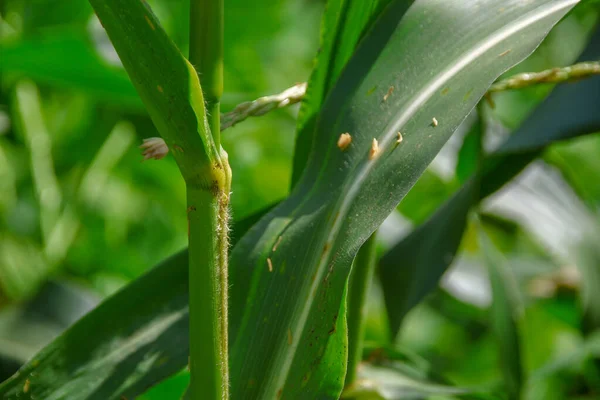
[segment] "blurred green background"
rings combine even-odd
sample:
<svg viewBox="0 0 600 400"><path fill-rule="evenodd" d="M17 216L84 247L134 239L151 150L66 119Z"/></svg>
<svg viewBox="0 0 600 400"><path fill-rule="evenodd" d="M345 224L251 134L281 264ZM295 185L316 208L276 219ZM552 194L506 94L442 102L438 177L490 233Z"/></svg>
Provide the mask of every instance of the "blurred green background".
<svg viewBox="0 0 600 400"><path fill-rule="evenodd" d="M186 245L185 187L172 158L142 163L138 145L147 137L158 136L106 36L86 0L3 0L0 4L0 379L5 379L21 364L95 304ZM600 163L600 137L594 135L552 146L514 182L484 203L482 225L508 260L519 295L522 363L528 379L526 399L600 399L600 336L590 334L583 317L580 292L582 267L588 284L600 291L598 219ZM463 240L461 253L437 291L408 315L395 346L415 364L458 385L502 385L497 349L488 321L491 291L475 231L470 229ZM319 40L319 21L325 0L227 0L225 27L225 91L222 108L225 113L241 102L277 92L308 79ZM236 221L284 198L289 191L297 105L248 120L224 132L222 139L233 170L232 211ZM461 148L471 117L449 142L411 192L380 229L378 251L382 254L429 216L462 185L471 170L471 161ZM578 58L598 20L598 1L582 2L555 28L534 55L505 75L568 65ZM485 140L488 150L499 144L552 89L549 84L493 96L496 108L482 107L490 128ZM187 54L187 0L147 0L183 54ZM391 346L380 287L375 281L369 303L367 338L374 346ZM170 390L180 390L176 379L155 390L154 398L166 398Z"/></svg>

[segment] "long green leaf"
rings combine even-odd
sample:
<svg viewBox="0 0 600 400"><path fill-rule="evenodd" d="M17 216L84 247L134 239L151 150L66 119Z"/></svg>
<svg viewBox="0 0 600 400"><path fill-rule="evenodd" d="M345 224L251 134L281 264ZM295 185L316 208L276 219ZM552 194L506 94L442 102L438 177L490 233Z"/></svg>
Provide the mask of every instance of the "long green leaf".
<svg viewBox="0 0 600 400"><path fill-rule="evenodd" d="M104 400L132 398L144 392L151 386L184 368L188 364L189 346L188 294L188 251L183 251L165 261L102 303L34 357L15 375L0 385L0 396L4 399L35 399ZM232 245L247 231L266 210L233 224Z"/></svg>
<svg viewBox="0 0 600 400"><path fill-rule="evenodd" d="M296 184L301 176L316 138L316 125L319 111L343 69L354 52L359 41L372 24L374 20L392 0L331 0L327 2L322 22L320 47L300 111L297 124L298 128L296 138L293 167L292 186ZM410 4L415 0L405 0L405 3Z"/></svg>
<svg viewBox="0 0 600 400"><path fill-rule="evenodd" d="M518 329L518 322L520 307L516 283L502 255L492 242L480 224L478 224L479 245L488 267L493 299L490 312L490 321L497 344L501 370L503 374L505 390L511 400L516 400L520 399L523 382L523 374Z"/></svg>
<svg viewBox="0 0 600 400"><path fill-rule="evenodd" d="M220 163L220 153L208 131L202 91L196 72L168 36L148 5L142 1L116 0L89 0L105 29L148 112L153 122L170 149L188 186L194 184L200 188L211 188L214 182L207 178L214 163Z"/></svg>
<svg viewBox="0 0 600 400"><path fill-rule="evenodd" d="M38 354L14 376L0 385L0 393L3 399L40 399L51 400L108 399L131 398L182 368L182 360L187 360L189 347L187 337L188 324L187 251L168 260L109 299L83 318Z"/></svg>
<svg viewBox="0 0 600 400"><path fill-rule="evenodd" d="M197 34L218 35L190 41L192 60L198 65L198 55L205 58L200 63L198 72L183 56L163 29L147 4L142 1L114 0L90 0L91 5L105 28L125 68L159 132L173 154L186 185L189 246L190 361L192 398L199 398L201 390L207 398L228 398L227 290L228 224L228 209L231 185L231 170L227 161L227 155L220 146L219 111L219 100L222 89L222 28L223 2L206 1L214 7L191 7L191 29ZM206 101L198 77L201 73L207 82ZM205 24L196 32L197 24ZM214 20L207 25L206 18Z"/></svg>
<svg viewBox="0 0 600 400"><path fill-rule="evenodd" d="M388 252L380 261L380 274L393 336L397 334L402 320L408 310L421 301L424 296L434 289L456 253L465 227L467 213L471 207L500 188L543 152L544 147L554 142L600 131L600 114L597 109L600 99L600 76L580 82L557 87L550 95L495 153L484 159L479 186L475 185L473 178L465 183L436 213ZM598 29L581 57L580 61L597 59L600 55L600 29ZM439 235L440 230L448 229L448 235ZM401 293L397 287L411 288ZM422 249L437 249L430 254Z"/></svg>
<svg viewBox="0 0 600 400"><path fill-rule="evenodd" d="M466 225L467 215L472 205L476 202L478 194L478 187L475 181L470 181L464 185L450 201L444 204L433 216L385 254L380 260L379 265L383 290L390 326L393 336L397 334L404 316L437 286L439 280L453 260L459 247Z"/></svg>
<svg viewBox="0 0 600 400"><path fill-rule="evenodd" d="M463 1L418 0L405 14L407 2L396 0L389 5L363 40L324 104L316 125L316 140L303 175L290 197L259 222L234 248L231 257L231 314L230 319L232 396L242 398L338 398L339 391L320 392L324 378L314 373L320 364L332 361L323 357L329 338L345 334L334 329L351 263L359 247L395 207L496 77L532 52L549 30L577 1L482 1L477 11ZM336 146L340 134L348 131L354 139L345 152ZM368 157L374 137L379 141L377 157ZM398 130L404 133L403 143L396 145ZM346 355L339 354L338 361L342 364ZM340 390L343 377L335 383ZM501 3L503 13L496 12Z"/></svg>

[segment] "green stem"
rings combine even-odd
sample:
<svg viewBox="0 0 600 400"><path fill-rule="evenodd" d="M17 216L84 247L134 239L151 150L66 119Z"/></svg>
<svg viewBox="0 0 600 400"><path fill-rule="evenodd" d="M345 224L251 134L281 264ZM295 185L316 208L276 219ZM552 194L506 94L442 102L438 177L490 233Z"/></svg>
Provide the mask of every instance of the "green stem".
<svg viewBox="0 0 600 400"><path fill-rule="evenodd" d="M221 158L226 168L225 172L217 168L214 175L222 177L213 188L187 184L187 190L189 233L189 275L190 351L190 365L191 379L188 397L193 400L221 400L229 398L229 390L227 316L227 271L228 249L228 212L231 175L225 154Z"/></svg>
<svg viewBox="0 0 600 400"><path fill-rule="evenodd" d="M217 148L220 146L220 101L223 91L223 23L224 9L223 0L190 0L190 43L189 60L198 72L204 94L209 125Z"/></svg>
<svg viewBox="0 0 600 400"><path fill-rule="evenodd" d="M376 233L373 233L360 249L356 257L353 265L349 283L347 307L348 341L348 358L347 373L345 383L346 388L356 380L358 366L362 359L363 344L365 325L365 318L367 309L366 302L373 276L376 263Z"/></svg>
<svg viewBox="0 0 600 400"><path fill-rule="evenodd" d="M221 154L221 166L213 165L213 175L222 177L207 185L187 185L189 231L190 295L190 365L191 379L188 397L193 400L225 400L229 398L227 310L228 212L231 175L226 154L220 147L220 100L223 89L223 23L224 7L223 0L190 0L190 46L189 61L195 67L200 80L206 107L206 116L215 147Z"/></svg>

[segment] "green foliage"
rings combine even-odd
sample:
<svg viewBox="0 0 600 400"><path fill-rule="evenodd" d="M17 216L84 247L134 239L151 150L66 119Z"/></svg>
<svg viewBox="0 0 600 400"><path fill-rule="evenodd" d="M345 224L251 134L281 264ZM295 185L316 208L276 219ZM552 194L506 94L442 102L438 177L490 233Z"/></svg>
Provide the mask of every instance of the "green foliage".
<svg viewBox="0 0 600 400"><path fill-rule="evenodd" d="M598 2L585 0L564 17L576 0L484 2L420 0L329 0L322 17L320 46L297 119L287 109L246 121L220 137L234 171L229 289L231 398L476 399L593 399L599 393L597 208L600 197L592 184L600 173L596 158L600 86L598 77L552 87L541 85L480 100L499 76L534 51L557 21L562 20L530 58L508 73L536 71L598 58L599 29L579 56L597 22ZM126 76L86 1L68 0L55 7L52 0L10 0L0 6L0 64L0 299L0 333L20 331L9 326L44 326L21 310L38 310L37 293L47 279L75 281L106 296L120 289L40 351L49 338L30 347L26 333L13 349L0 341L0 368L9 360L25 366L0 386L4 398L69 399L179 399L188 387L189 328L188 301L199 280L189 280L188 251L180 252L190 231L190 254L205 255L203 247L194 245L194 223L187 231L185 185L177 176L175 159L188 182L220 151L206 128L200 83L187 60L188 2L148 1L158 18L141 2L93 2L133 83ZM251 11L242 0L227 0L225 8L223 110L306 79L316 45L319 2L304 0L256 1ZM532 203L529 212L515 217L500 208L516 206L501 196L522 184L512 179L533 162L553 166L551 185L539 198L569 207L570 223L561 226L574 236L565 246L551 234L563 217L550 203ZM141 163L131 145L158 132L166 137L172 156L158 162ZM378 238L362 251L378 263L376 279L352 274L354 257L376 229ZM366 343L355 381L351 373L344 389L348 356L359 363L364 338ZM181 139L203 156L193 157L177 151ZM418 225L398 241L400 222ZM348 132L353 140L347 148L338 148L339 135ZM480 221L474 225L468 215L476 207ZM351 337L363 322L366 337ZM475 279L457 285L467 270ZM173 256L148 271L150 265L174 252ZM532 219L538 210L549 210L541 219ZM456 270L441 279L452 264Z"/></svg>
<svg viewBox="0 0 600 400"><path fill-rule="evenodd" d="M479 242L488 266L493 299L490 317L491 327L498 344L499 357L507 394L509 399L517 399L521 398L523 379L521 356L519 341L518 324L522 307L514 277L502 255L490 240L480 223L479 230Z"/></svg>
<svg viewBox="0 0 600 400"><path fill-rule="evenodd" d="M554 142L600 131L600 117L594 110L600 95L600 79L596 77L587 81L559 87L548 97L507 141L482 160L481 170L469 180L430 218L381 259L380 267L393 335L397 333L402 319L410 309L420 302L424 296L436 287L437 283L452 261L458 250L466 224L466 217L471 207L500 188L517 174L540 154L544 147ZM582 61L599 57L600 29L592 37L589 47L581 56ZM398 286L407 288L398 292Z"/></svg>
<svg viewBox="0 0 600 400"><path fill-rule="evenodd" d="M341 72L354 52L358 43L373 21L391 0L367 0L363 1L341 0L332 0L327 3L322 21L321 32L321 42L304 100L299 113L294 156L294 164L292 180L294 186L299 180L308 160L309 154L317 140L316 126L319 113L327 96L331 91ZM406 6L410 5L413 1L406 1Z"/></svg>

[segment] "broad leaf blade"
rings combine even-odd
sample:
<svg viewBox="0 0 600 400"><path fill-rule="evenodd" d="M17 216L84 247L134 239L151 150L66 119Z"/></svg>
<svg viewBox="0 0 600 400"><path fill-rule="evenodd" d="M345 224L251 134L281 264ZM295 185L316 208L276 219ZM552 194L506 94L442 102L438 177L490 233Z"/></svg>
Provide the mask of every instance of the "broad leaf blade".
<svg viewBox="0 0 600 400"><path fill-rule="evenodd" d="M14 376L0 386L0 392L4 399L28 398L33 399L95 399L100 400L130 398L144 391L152 385L181 369L188 357L188 319L187 252L178 254L110 298L82 319L38 354Z"/></svg>
<svg viewBox="0 0 600 400"><path fill-rule="evenodd" d="M402 321L406 314L437 286L440 278L452 262L459 248L466 225L467 216L471 206L478 199L478 186L475 181L470 181L463 186L457 194L453 197L453 201L445 203L433 216L385 254L380 260L379 269L390 326L393 336L399 331Z"/></svg>
<svg viewBox="0 0 600 400"><path fill-rule="evenodd" d="M107 32L135 88L143 102L154 124L172 152L175 159L187 184L194 184L208 188L213 182L206 182L207 170L216 162L220 162L220 156L208 128L202 91L196 71L176 47L164 30L148 5L143 1L115 0L90 0L90 3Z"/></svg>
<svg viewBox="0 0 600 400"><path fill-rule="evenodd" d="M498 151L483 160L480 182L480 186L477 190L473 187L475 177L468 181L434 214L411 234L389 251L380 261L380 271L388 315L392 325L392 335L396 335L403 317L410 308L406 308L405 304L416 304L435 287L453 258L446 258L455 254L461 241L451 236L440 236L435 233L447 228L449 221L456 221L452 226L452 235L463 234L465 227L465 217L468 210L482 199L495 192L520 172L532 161L541 154L544 147L554 142L600 131L600 114L597 110L597 106L600 102L600 77L595 77L584 81L558 86ZM579 60L586 61L600 58L600 28L594 35L589 45ZM421 248L438 249L445 249L445 251L428 254L420 250ZM417 280L420 275L427 276L427 287ZM411 287L411 291L399 293L397 287ZM417 237L421 239L419 247L413 246L417 241ZM412 296L417 290L422 293L416 297ZM577 114L577 118L570 117ZM516 144L521 143L523 148Z"/></svg>
<svg viewBox="0 0 600 400"><path fill-rule="evenodd" d="M576 1L501 2L505 12L497 13L497 1L483 1L475 15L471 5L461 1L424 1L415 2L405 15L406 2L393 1L363 40L324 105L316 126L316 142L303 176L290 197L259 222L234 248L231 259L232 278L230 330L232 395L241 398L337 398L339 392L318 392L323 381L313 373L323 361L323 353L332 334L345 334L334 329L351 263L359 247L395 207L497 76L532 52L551 27ZM353 137L351 146L343 153L336 145L339 135L348 131ZM373 138L378 138L380 151L378 158L368 159ZM395 144L398 130L404 132L404 140L399 146ZM439 121L436 127L432 122L434 117ZM389 97L390 87L396 88Z"/></svg>
<svg viewBox="0 0 600 400"><path fill-rule="evenodd" d="M311 75L305 96L300 109L297 126L298 126L294 156L292 186L296 184L300 177L308 160L310 152L315 140L315 129L319 112L326 97L330 92L341 72L354 52L359 41L385 6L392 0L329 0L327 4L322 21L320 49L315 61L315 67ZM407 5L415 0L406 0Z"/></svg>
<svg viewBox="0 0 600 400"><path fill-rule="evenodd" d="M25 398L23 390L28 381L27 393L31 399L107 400L133 398L146 391L149 387L179 371L187 365L189 353L188 289L188 259L186 250L166 260L137 280L106 300L70 328L29 361L18 373L0 385L0 396L4 399ZM234 245L266 209L234 224L232 239Z"/></svg>

